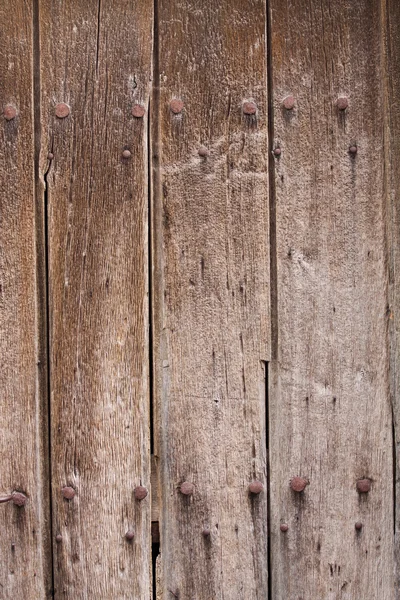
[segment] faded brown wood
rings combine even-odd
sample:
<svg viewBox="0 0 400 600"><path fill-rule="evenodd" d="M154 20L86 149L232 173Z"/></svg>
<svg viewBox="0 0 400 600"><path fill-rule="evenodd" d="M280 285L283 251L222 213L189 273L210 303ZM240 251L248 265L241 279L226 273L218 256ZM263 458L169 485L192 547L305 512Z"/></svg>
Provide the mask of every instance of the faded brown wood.
<svg viewBox="0 0 400 600"><path fill-rule="evenodd" d="M280 158L275 161L276 202L275 206L277 267L277 295L275 329L278 346L274 356L270 400L271 531L272 595L273 599L360 598L393 600L395 592L393 574L393 480L391 414L389 391L388 356L387 270L385 249L384 86L381 65L383 37L379 0L352 2L345 0L288 3L272 0L271 7L275 146L282 148ZM304 493L292 492L288 482L296 475L309 480ZM362 478L371 479L371 492L358 494L355 483ZM295 99L294 110L285 110L281 101L292 93ZM350 104L344 112L337 109L336 99L346 95ZM349 155L349 146L357 145L357 155ZM289 525L287 533L280 532L281 522ZM362 522L362 530L355 530L355 522Z"/></svg>
<svg viewBox="0 0 400 600"><path fill-rule="evenodd" d="M41 210L35 204L33 73L33 16L31 3L16 0L11 8L6 2L0 5L0 159L0 386L1 393L0 414L1 427L0 444L1 469L0 498L5 498L14 491L24 492L28 499L26 506L19 507L10 502L0 504L0 595L1 599L22 598L40 600L48 596L51 586L51 573L48 529L49 515L46 450L47 410L45 392L45 338L43 329L43 288L37 283L37 276L43 266L41 247Z"/></svg>
<svg viewBox="0 0 400 600"><path fill-rule="evenodd" d="M387 196L388 200L387 210L389 271L389 313L391 388L393 407L396 470L394 507L395 517L396 595L396 600L400 599L400 371L400 223L400 108L398 100L400 92L400 4L394 0L389 0L382 5L387 9L383 14L385 24L387 28L387 44L384 48L386 63L385 68L381 72L387 76L383 80L387 90L386 121Z"/></svg>
<svg viewBox="0 0 400 600"><path fill-rule="evenodd" d="M50 0L40 1L42 101L42 148L40 165L47 191L49 241L52 471L53 534L62 540L53 544L56 598L149 598L151 569L150 494L142 501L134 500L134 488L140 484L150 489L148 329L148 291L147 214L148 210L147 143L147 117L151 71L152 39L152 6L146 1L121 0L117 3L70 0L55 3ZM56 116L58 103L66 103L71 109L64 119ZM131 111L138 102L145 107L144 117L135 117ZM67 500L61 492L64 487L72 488L76 496ZM127 530L133 530L135 537L130 542L124 537ZM124 158L123 151L132 153Z"/></svg>
<svg viewBox="0 0 400 600"><path fill-rule="evenodd" d="M159 575L163 588L157 597L201 600L267 598L267 494L249 495L248 486L254 478L266 484L265 363L269 358L269 274L267 149L266 26L265 3L259 0L173 3L163 0L158 2L158 61L156 67L153 120L154 216L154 359L157 418L155 451L160 460L161 500L161 562ZM184 481L194 485L194 495L185 497L179 490ZM244 101L256 102L257 109L254 115L243 114ZM185 104L179 114L172 112L170 102L180 100ZM203 529L209 529L211 535L203 536Z"/></svg>

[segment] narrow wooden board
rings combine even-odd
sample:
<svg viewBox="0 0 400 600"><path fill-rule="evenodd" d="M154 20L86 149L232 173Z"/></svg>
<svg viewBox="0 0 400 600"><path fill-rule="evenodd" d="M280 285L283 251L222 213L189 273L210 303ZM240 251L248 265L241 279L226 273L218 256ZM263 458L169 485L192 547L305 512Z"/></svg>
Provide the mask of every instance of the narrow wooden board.
<svg viewBox="0 0 400 600"><path fill-rule="evenodd" d="M384 17L384 23L387 28L387 43L384 48L386 64L382 70L382 79L387 91L385 117L387 180L387 218L389 269L389 313L391 392L393 407L395 451L396 467L396 482L394 501L395 522L396 592L395 599L399 600L400 596L400 270L400 181L399 177L400 169L400 108L398 100L400 92L400 4L395 0L388 0Z"/></svg>
<svg viewBox="0 0 400 600"><path fill-rule="evenodd" d="M271 0L271 10L274 116L274 144L282 149L275 165L276 201L275 205L277 272L276 328L278 347L272 367L270 398L271 529L272 597L277 600L356 598L394 598L392 418L389 393L388 348L387 275L385 236L384 83L381 70L383 34L379 1L350 2L346 0L288 3ZM297 475L310 481L303 493L292 492L288 482ZM371 478L371 492L360 494L355 487L360 478ZM281 101L292 93L295 99L294 110L285 110ZM349 107L340 112L335 104L340 95L348 98ZM352 144L359 148L354 157L348 151ZM286 534L280 531L281 522L290 526ZM363 524L358 532L355 523Z"/></svg>
<svg viewBox="0 0 400 600"><path fill-rule="evenodd" d="M47 597L51 589L51 571L49 542L46 530L49 524L49 511L46 456L47 412L45 389L45 339L40 330L43 323L43 297L37 283L38 272L42 267L41 239L36 240L36 222L40 233L40 207L35 207L34 129L33 33L34 19L31 3L15 0L11 11L8 3L1 3L0 10L1 27L0 34L0 352L1 356L0 375L0 419L1 423L0 450L1 463L0 498L5 498L14 491L24 492L28 499L26 506L18 507L11 502L0 504L0 597L4 599L21 598L40 600ZM11 107L17 112L15 118L7 120Z"/></svg>
<svg viewBox="0 0 400 600"><path fill-rule="evenodd" d="M147 119L151 72L153 9L147 1L120 0L113 2L66 0L55 3L50 0L40 1L42 100L42 140L41 169L47 188L49 242L52 475L53 521L54 548L56 598L149 598L151 569L150 494L142 501L135 500L133 492L138 484L150 488L150 449L148 341L148 186ZM65 118L56 118L56 108L59 103L68 103L71 113ZM138 103L145 107L144 117L134 117L131 110ZM73 488L76 497L68 501L62 494L64 486ZM134 530L133 541L125 540L127 530ZM132 152L130 158L122 158L125 150Z"/></svg>
<svg viewBox="0 0 400 600"><path fill-rule="evenodd" d="M265 3L260 0L174 3L162 0L158 4L158 40L152 133L154 180L154 360L156 409L155 452L160 457L161 503L161 590L156 597L207 600L211 598L242 599L267 598L267 493L251 496L247 487L254 478L266 484L265 365L269 358L269 250L267 148L266 24ZM194 495L185 497L179 490L183 482L194 484ZM244 101L255 101L256 115L243 114ZM175 115L169 102L181 99L184 104L182 112ZM203 145L207 156L198 155ZM203 536L203 529L209 529L211 535Z"/></svg>

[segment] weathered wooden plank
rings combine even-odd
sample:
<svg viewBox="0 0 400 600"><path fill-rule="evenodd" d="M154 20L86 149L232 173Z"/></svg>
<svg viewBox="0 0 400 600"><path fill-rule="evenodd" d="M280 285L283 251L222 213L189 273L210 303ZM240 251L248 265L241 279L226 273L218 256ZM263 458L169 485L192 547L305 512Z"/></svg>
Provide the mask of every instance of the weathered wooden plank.
<svg viewBox="0 0 400 600"><path fill-rule="evenodd" d="M387 220L389 267L389 312L391 391L393 406L395 453L396 466L395 497L395 519L396 599L400 599L400 371L400 278L399 274L400 262L400 182L399 178L400 166L400 107L398 101L400 90L400 4L394 0L389 0L382 5L387 8L383 20L387 28L387 43L384 48L386 64L383 72L386 76L382 82L386 87L387 92L386 101L386 129L387 197L388 201L387 210Z"/></svg>
<svg viewBox="0 0 400 600"><path fill-rule="evenodd" d="M161 488L161 553L160 578L163 598L230 599L267 598L267 493L249 494L248 486L254 479L266 482L265 382L264 364L269 358L269 279L265 3L259 0L233 0L170 3L162 0L158 4L158 63L156 67L153 121L154 213L154 355L155 389L157 416L155 453L159 455ZM195 487L192 496L181 493L185 482Z"/></svg>
<svg viewBox="0 0 400 600"><path fill-rule="evenodd" d="M288 3L272 0L271 9L275 145L282 152L275 162L276 202L275 206L277 274L276 332L279 346L273 360L270 403L271 527L272 597L291 600L318 598L394 598L393 561L393 500L391 410L389 392L387 328L387 275L385 249L384 99L381 64L382 36L380 2L367 0L352 3L345 0ZM308 481L304 492L294 492L288 482L297 475ZM360 494L356 486L359 479L368 479L371 490ZM282 101L292 94L295 108L285 108ZM346 96L349 107L340 109L337 98ZM280 531L280 524L288 525L287 532Z"/></svg>
<svg viewBox="0 0 400 600"><path fill-rule="evenodd" d="M58 2L40 1L42 96L42 143L41 168L47 187L49 243L52 467L53 529L56 541L54 553L56 598L150 598L150 495L141 501L134 498L134 489L140 485L150 488L148 349L148 289L147 214L148 210L147 141L147 118L151 70L152 42L152 6L145 0L120 0L113 2L67 0ZM126 539L125 532L134 532L134 539Z"/></svg>
<svg viewBox="0 0 400 600"><path fill-rule="evenodd" d="M0 4L0 17L2 24L0 32L0 330L0 386L1 392L0 415L1 426L0 447L1 466L0 499L4 499L15 491L22 492L27 498L27 505L19 507L11 501L0 505L0 525L2 534L0 540L0 597L6 599L17 598L41 599L47 597L51 587L51 574L49 540L46 531L49 514L46 453L47 410L45 390L45 339L40 330L43 323L43 299L37 279L38 273L43 266L40 239L36 240L36 221L40 232L40 209L35 208L33 79L33 16L31 3L16 0L11 8L5 3Z"/></svg>

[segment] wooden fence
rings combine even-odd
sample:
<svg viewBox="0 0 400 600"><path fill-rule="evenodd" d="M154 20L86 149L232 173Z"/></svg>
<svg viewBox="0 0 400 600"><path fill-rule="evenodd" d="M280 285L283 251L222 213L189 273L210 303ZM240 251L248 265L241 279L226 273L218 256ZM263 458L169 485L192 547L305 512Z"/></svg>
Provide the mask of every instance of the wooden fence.
<svg viewBox="0 0 400 600"><path fill-rule="evenodd" d="M398 363L400 335L400 203L400 3L391 0L160 0L0 0L0 422L0 599L141 600L398 600L396 536L399 530L400 367Z"/></svg>

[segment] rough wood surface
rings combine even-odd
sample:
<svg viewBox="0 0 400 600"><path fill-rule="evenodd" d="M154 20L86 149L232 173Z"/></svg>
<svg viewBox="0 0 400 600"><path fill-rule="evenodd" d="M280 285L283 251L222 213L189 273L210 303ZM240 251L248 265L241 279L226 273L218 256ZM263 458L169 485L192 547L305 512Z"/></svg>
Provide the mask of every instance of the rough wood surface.
<svg viewBox="0 0 400 600"><path fill-rule="evenodd" d="M150 488L148 329L148 272L147 231L148 193L147 118L151 71L152 41L152 7L147 1L121 0L116 3L95 1L66 0L55 3L49 0L40 1L42 104L42 134L41 171L46 185L48 205L51 410L53 534L61 539L54 546L55 597L77 599L150 598L150 493L142 502L134 499L134 488L140 484ZM58 103L66 103L71 109L64 119L56 116ZM131 111L137 103L145 107L144 117L135 117ZM72 488L76 496L69 500L62 496L63 487ZM124 536L131 529L135 537L129 542ZM123 151L132 153L124 159Z"/></svg>
<svg viewBox="0 0 400 600"><path fill-rule="evenodd" d="M398 100L400 92L400 4L395 0L387 0L384 16L384 22L387 28L387 45L383 48L386 65L382 71L386 76L383 80L387 90L386 119L386 153L388 185L387 190L388 203L387 208L389 271L389 314L391 385L391 393L393 405L394 433L396 468L396 484L394 501L395 521L396 591L396 600L400 599L400 270L400 181L399 177L400 169L400 106Z"/></svg>
<svg viewBox="0 0 400 600"><path fill-rule="evenodd" d="M254 478L266 484L265 382L264 361L269 360L269 271L267 146L266 29L265 3L260 0L174 3L162 0L158 4L158 62L156 66L153 121L154 213L154 254L155 384L157 419L155 452L159 454L161 474L161 562L162 598L201 599L222 598L234 600L267 597L267 494L249 495L248 486ZM256 114L246 116L242 110L244 101L256 102ZM195 486L193 496L184 496L179 489L185 481ZM181 113L172 112L178 109L177 99L185 103ZM209 529L210 535L204 536L203 529Z"/></svg>
<svg viewBox="0 0 400 600"><path fill-rule="evenodd" d="M300 1L294 4L271 0L274 115L274 144L281 147L281 156L275 162L277 274L276 332L279 347L273 361L270 402L271 528L272 596L277 600L360 598L393 600L394 596L393 531L393 479L391 414L388 366L387 272L385 242L384 99L381 63L382 35L380 1L323 0L319 3ZM303 493L292 492L289 482L295 475L309 481ZM371 492L358 494L355 483L362 478L371 479ZM282 100L292 93L295 99L294 110L282 108ZM335 101L345 95L350 103L345 111L339 111ZM359 147L355 156L348 153L351 145ZM288 524L287 533L280 532L280 523ZM362 523L362 530L355 530L356 521Z"/></svg>
<svg viewBox="0 0 400 600"><path fill-rule="evenodd" d="M49 513L46 454L45 447L47 424L45 378L44 332L39 333L42 324L43 304L37 281L36 220L40 231L40 210L35 210L33 82L33 17L31 3L16 0L11 7L5 2L0 5L0 157L0 386L1 393L0 412L1 429L0 442L1 471L0 484L0 500L15 491L23 492L29 498L25 507L18 507L11 502L0 504L0 595L1 599L24 598L35 600L46 598L51 588L50 554L48 541ZM16 116L11 119L14 109Z"/></svg>

